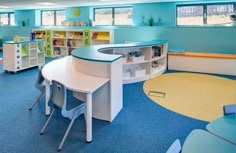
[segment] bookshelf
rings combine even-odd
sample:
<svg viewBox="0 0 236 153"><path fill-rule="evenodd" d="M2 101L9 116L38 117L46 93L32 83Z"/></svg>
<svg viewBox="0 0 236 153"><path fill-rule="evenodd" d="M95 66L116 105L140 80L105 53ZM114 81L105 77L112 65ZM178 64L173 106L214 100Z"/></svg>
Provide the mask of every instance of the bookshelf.
<svg viewBox="0 0 236 153"><path fill-rule="evenodd" d="M166 41L165 43L157 44L158 45L153 44L143 45L139 46L139 43L136 44L126 45L126 47L119 47L112 49L112 47L106 50L106 49L102 50L101 52L105 54L109 54L122 55L123 57L122 62L123 60L123 83L125 84L137 82L142 81L153 78L162 74L167 68L167 50L168 44Z"/></svg>
<svg viewBox="0 0 236 153"><path fill-rule="evenodd" d="M35 29L32 31L36 33L36 38L45 39L46 52L46 56L50 57L65 56L70 55L72 50L85 46L95 45L106 44L110 44L114 43L114 37L113 30L109 30L91 29L41 29ZM89 34L89 38L84 35L85 31L90 33Z"/></svg>
<svg viewBox="0 0 236 153"><path fill-rule="evenodd" d="M19 41L21 42L8 41L4 43L3 47L5 51L3 51L3 67L4 71L8 71L15 72L29 68L33 67L38 66L44 65L45 61L44 52L44 41L42 40L35 40L31 41Z"/></svg>

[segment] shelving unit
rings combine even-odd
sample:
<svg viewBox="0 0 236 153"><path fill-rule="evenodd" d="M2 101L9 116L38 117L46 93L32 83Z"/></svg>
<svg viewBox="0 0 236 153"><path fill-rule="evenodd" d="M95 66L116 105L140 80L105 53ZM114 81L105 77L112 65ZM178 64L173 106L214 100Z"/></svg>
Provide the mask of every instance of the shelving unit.
<svg viewBox="0 0 236 153"><path fill-rule="evenodd" d="M35 38L38 39L45 39L45 33L46 35L45 30L36 30L34 31L35 33Z"/></svg>
<svg viewBox="0 0 236 153"><path fill-rule="evenodd" d="M56 30L58 31L52 31L52 35L53 35L52 39L53 45L53 54L54 56L63 55L67 55L67 50L66 46L67 48L66 43L67 45L66 31L60 31Z"/></svg>
<svg viewBox="0 0 236 153"><path fill-rule="evenodd" d="M70 55L72 50L83 46L83 31L67 31L67 43L68 51L68 55Z"/></svg>
<svg viewBox="0 0 236 153"><path fill-rule="evenodd" d="M45 46L47 46L46 51L46 56L54 57L63 55L64 56L70 55L72 50L78 48L85 46L91 45L107 44L111 44L114 43L114 39L113 30L103 30L91 29L89 30L89 34L90 36L88 41L84 40L88 38L84 36L84 30L88 31L88 29L66 29L61 30L55 29L35 29L32 31L36 33L36 38L41 38L45 39L46 43ZM85 44L86 41L86 45Z"/></svg>
<svg viewBox="0 0 236 153"><path fill-rule="evenodd" d="M101 31L97 30L91 30L91 45L107 44L111 44L115 42L112 41L114 40L113 35L113 31L109 30L111 31L105 31L99 30Z"/></svg>
<svg viewBox="0 0 236 153"><path fill-rule="evenodd" d="M42 65L45 63L44 52L44 41L42 40L35 40L33 41L23 41L17 42L9 41L4 43L3 48L4 48L3 55L3 69L6 71L11 71L16 73L18 71L29 68Z"/></svg>
<svg viewBox="0 0 236 153"><path fill-rule="evenodd" d="M124 84L137 82L153 78L161 74L166 70L167 66L167 43L162 43L164 44L153 46L133 47L127 48L129 47L123 48L118 48L106 50L103 50L102 53L109 54L114 54L123 55L123 82Z"/></svg>
<svg viewBox="0 0 236 153"><path fill-rule="evenodd" d="M162 45L152 46L152 51L151 68L151 78L155 77L161 74L166 70L167 66L167 44Z"/></svg>

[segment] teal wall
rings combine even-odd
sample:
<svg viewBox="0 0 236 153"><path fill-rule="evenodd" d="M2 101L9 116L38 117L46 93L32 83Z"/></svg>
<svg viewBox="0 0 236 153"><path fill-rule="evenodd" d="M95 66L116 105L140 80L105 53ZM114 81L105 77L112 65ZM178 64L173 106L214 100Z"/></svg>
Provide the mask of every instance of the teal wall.
<svg viewBox="0 0 236 153"><path fill-rule="evenodd" d="M30 37L30 34L33 28L34 29L38 27L25 26L27 27L18 26L14 26L10 27L6 26L2 26L1 28L0 26L0 39L3 39L3 41L8 41L13 40L13 36L16 35L23 37Z"/></svg>
<svg viewBox="0 0 236 153"><path fill-rule="evenodd" d="M66 8L66 21L70 21L83 22L88 22L89 20L89 7L74 7L70 8ZM80 12L79 16L75 16L73 12L75 8L77 8L81 11Z"/></svg>
<svg viewBox="0 0 236 153"><path fill-rule="evenodd" d="M141 27L135 27L137 28L129 27L125 27L116 29L114 34L115 36L115 43L124 43L124 41L144 41L156 39L163 39L168 40L169 50L181 50L197 52L221 53L236 54L236 27L172 27L163 26L146 27Z"/></svg>
<svg viewBox="0 0 236 153"><path fill-rule="evenodd" d="M178 49L187 51L202 52L208 52L236 54L236 26L232 27L176 27L175 24L176 8L175 10L176 3L147 3L143 4L133 4L133 16L134 26L119 26L93 27L91 28L103 29L114 29L115 43L124 43L125 40L132 41L146 41L156 39L164 39L168 40L169 44L169 49ZM12 40L14 35L18 35L24 37L29 37L32 29L41 28L46 28L39 26L41 21L40 10L28 10L22 11L18 10L20 11L15 11L15 15L16 23L19 24L19 21L26 20L26 24L29 24L25 27L20 26L12 27L0 27L0 36L4 41L8 40ZM66 8L66 21L87 21L93 17L93 7L78 7L80 10L80 16L74 16L73 11L75 7ZM72 26L68 27L46 27L49 28L57 28L69 29L67 28L78 29L89 28L91 27L75 27ZM153 17L155 26L149 27L147 21L149 17ZM141 19L143 15L144 17L146 26L142 26ZM157 24L159 18L161 22Z"/></svg>
<svg viewBox="0 0 236 153"><path fill-rule="evenodd" d="M15 11L15 25L18 26L22 26L22 21L24 21L26 25L24 26L34 26L36 25L35 21L36 11L34 10L19 10Z"/></svg>
<svg viewBox="0 0 236 153"><path fill-rule="evenodd" d="M145 26L146 25L148 25L148 20L151 16L154 20L154 25L156 25L175 26L176 20L175 22L176 10L175 8L176 4L174 3L150 3L148 4L137 4L133 5L133 17L134 25L137 26L143 25L142 22L142 17L144 17Z"/></svg>

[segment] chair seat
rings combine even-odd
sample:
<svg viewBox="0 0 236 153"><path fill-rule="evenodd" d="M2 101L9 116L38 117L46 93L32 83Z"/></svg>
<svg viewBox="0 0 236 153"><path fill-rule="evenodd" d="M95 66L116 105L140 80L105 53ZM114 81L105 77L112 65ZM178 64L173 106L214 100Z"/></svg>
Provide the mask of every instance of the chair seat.
<svg viewBox="0 0 236 153"><path fill-rule="evenodd" d="M80 115L85 114L86 107L86 103L82 101L81 101L74 97L72 92L71 90L67 90L65 86L61 83L57 81L53 80L52 83L52 88L49 102L48 104L54 108L48 119L45 124L40 133L42 135L44 132L48 124L52 117L52 116L56 110L61 110L61 112L62 116L70 119L71 121L68 127L60 144L58 148L58 151L60 151L65 141L74 122Z"/></svg>
<svg viewBox="0 0 236 153"><path fill-rule="evenodd" d="M69 90L67 90L67 103L66 108L68 111L76 107L85 102L86 101L83 101L74 97L73 92Z"/></svg>
<svg viewBox="0 0 236 153"><path fill-rule="evenodd" d="M180 153L182 148L181 145L180 140L178 139L176 139L171 145L167 151L166 153Z"/></svg>
<svg viewBox="0 0 236 153"><path fill-rule="evenodd" d="M224 115L235 114L236 114L236 104L227 104L229 105L224 105L223 108Z"/></svg>

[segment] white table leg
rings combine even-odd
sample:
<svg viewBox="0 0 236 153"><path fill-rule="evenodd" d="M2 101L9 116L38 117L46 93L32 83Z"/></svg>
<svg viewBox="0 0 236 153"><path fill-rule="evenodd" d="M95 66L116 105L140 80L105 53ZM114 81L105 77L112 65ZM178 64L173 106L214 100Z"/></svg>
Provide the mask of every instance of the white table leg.
<svg viewBox="0 0 236 153"><path fill-rule="evenodd" d="M45 81L45 115L50 115L50 106L49 108L48 104L50 97L50 83L47 81Z"/></svg>
<svg viewBox="0 0 236 153"><path fill-rule="evenodd" d="M88 93L86 99L86 140L87 142L91 142L92 140L92 93Z"/></svg>

